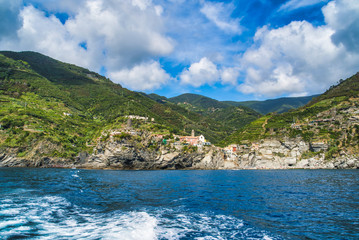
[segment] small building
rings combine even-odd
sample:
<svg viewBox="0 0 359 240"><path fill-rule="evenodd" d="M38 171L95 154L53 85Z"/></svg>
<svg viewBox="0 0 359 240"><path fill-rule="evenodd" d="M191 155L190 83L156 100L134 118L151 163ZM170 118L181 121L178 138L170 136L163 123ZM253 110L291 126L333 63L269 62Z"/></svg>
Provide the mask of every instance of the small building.
<svg viewBox="0 0 359 240"><path fill-rule="evenodd" d="M203 135L197 136L195 136L195 133L193 129L191 135L192 136L179 136L180 141L188 144L194 146L205 145L209 145L204 143L206 143L206 140L204 136Z"/></svg>
<svg viewBox="0 0 359 240"><path fill-rule="evenodd" d="M180 141L182 142L186 142L191 145L197 145L198 143L198 137L186 136L182 136L181 138L180 136Z"/></svg>

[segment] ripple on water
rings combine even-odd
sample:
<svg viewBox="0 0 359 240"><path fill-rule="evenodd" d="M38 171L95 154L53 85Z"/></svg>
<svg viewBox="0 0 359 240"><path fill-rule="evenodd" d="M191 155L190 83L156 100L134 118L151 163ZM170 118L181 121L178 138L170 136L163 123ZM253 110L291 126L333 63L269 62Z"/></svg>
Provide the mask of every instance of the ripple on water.
<svg viewBox="0 0 359 240"><path fill-rule="evenodd" d="M200 240L219 239L277 239L279 238L270 237L268 233L248 227L242 220L231 216L219 215L213 215L210 213L192 213L176 211L172 209L159 209L152 211L138 211L128 212L116 211L109 213L103 213L79 207L71 204L64 197L50 196L41 197L5 199L0 201L0 217L2 220L0 224L0 236L5 239L31 237L41 237L41 239L122 239L126 240L139 239L145 240L162 239L196 239Z"/></svg>

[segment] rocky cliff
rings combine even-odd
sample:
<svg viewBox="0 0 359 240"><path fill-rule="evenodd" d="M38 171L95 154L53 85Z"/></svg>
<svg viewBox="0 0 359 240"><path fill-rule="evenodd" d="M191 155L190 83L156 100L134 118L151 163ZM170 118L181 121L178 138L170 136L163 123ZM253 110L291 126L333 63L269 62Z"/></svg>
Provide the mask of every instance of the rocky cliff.
<svg viewBox="0 0 359 240"><path fill-rule="evenodd" d="M309 143L304 141L300 138L292 139L287 138L283 140L263 140L258 143L254 143L250 146L243 145L239 147L239 150L235 153L228 154L231 158L236 160L240 169L252 168L261 169L278 169L297 168L316 169L320 168L325 169L332 169L337 168L341 169L350 168L359 168L359 157L354 155L349 155L341 151L341 155L335 158L326 159L324 153L328 146L324 143Z"/></svg>
<svg viewBox="0 0 359 240"><path fill-rule="evenodd" d="M87 168L104 168L127 169L218 169L225 168L227 165L223 153L214 147L191 147L180 145L176 145L172 143L165 144L161 144L161 141L156 140L148 133L142 133L134 137L135 136L120 137L112 136L107 141L98 143L94 149L93 154L79 162L79 166Z"/></svg>
<svg viewBox="0 0 359 240"><path fill-rule="evenodd" d="M100 141L94 146L93 153L89 154L85 152L79 154L76 158L71 160L67 159L34 156L30 159L26 159L18 157L9 151L5 153L0 154L0 167L64 167L68 168L72 167L98 169L143 169L147 170L154 169L290 169L294 168L315 169L336 169L359 168L359 156L350 155L342 151L340 155L330 160L326 160L324 152L327 147L325 143L307 143L300 138L279 140L275 139L269 140L263 140L258 143L254 143L247 145L236 146L235 152L231 149L223 149L212 146L200 147L192 147L170 144L162 145L158 142L154 142L150 136L141 135L143 136L117 138L111 137L105 141ZM45 146L39 146L40 149Z"/></svg>

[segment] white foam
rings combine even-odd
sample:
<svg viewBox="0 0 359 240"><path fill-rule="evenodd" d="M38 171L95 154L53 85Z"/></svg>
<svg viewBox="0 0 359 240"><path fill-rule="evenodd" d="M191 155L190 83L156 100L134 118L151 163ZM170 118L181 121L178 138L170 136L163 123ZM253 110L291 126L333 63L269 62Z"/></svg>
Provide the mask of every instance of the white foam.
<svg viewBox="0 0 359 240"><path fill-rule="evenodd" d="M0 216L3 215L14 215L21 214L19 213L25 209L23 208L12 208L8 209L9 206L12 206L10 205L6 205L8 206L2 206L2 208L6 208L4 210L0 210Z"/></svg>
<svg viewBox="0 0 359 240"><path fill-rule="evenodd" d="M27 198L19 208L19 199L7 203L6 209L1 210L3 214L4 220L0 224L0 236L9 236L14 233L27 234L32 229L28 225L31 221L31 226L36 225L37 233L41 235L41 239L97 239L148 240L165 239L174 240L183 238L183 237L201 240L226 239L250 239L254 231L256 235L265 240L271 239L265 232L255 231L249 228L245 228L242 220L235 217L223 215L215 215L211 213L201 213L183 212L179 210L167 209L160 209L156 211L139 211L127 212L119 211L108 213L102 213L96 212L70 204L65 198L54 196Z"/></svg>
<svg viewBox="0 0 359 240"><path fill-rule="evenodd" d="M0 229L8 228L8 227L12 226L16 226L21 224L25 224L23 223L27 222L22 219L18 220L12 220L4 221L0 223Z"/></svg>
<svg viewBox="0 0 359 240"><path fill-rule="evenodd" d="M263 240L273 240L273 238L269 236L265 235L263 238Z"/></svg>
<svg viewBox="0 0 359 240"><path fill-rule="evenodd" d="M182 214L178 214L172 213L172 217L174 214L174 219L167 219L162 216L158 216L161 222L161 223L157 229L158 237L166 239L179 239L192 234L196 235L200 234L205 236L198 237L194 237L194 239L206 240L215 239L234 239L236 237L230 238L229 233L233 236L238 233L243 231L243 221L234 217L221 215L213 215L209 213L198 214L192 213ZM160 213L163 214L163 211Z"/></svg>

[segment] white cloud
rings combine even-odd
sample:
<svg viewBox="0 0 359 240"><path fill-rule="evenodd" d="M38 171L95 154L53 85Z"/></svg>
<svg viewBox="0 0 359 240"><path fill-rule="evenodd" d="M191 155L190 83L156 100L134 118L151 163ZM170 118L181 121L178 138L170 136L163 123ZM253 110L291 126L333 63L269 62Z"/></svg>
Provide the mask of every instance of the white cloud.
<svg viewBox="0 0 359 240"><path fill-rule="evenodd" d="M166 55L172 52L173 48L172 40L165 36L164 32L162 19L158 16L154 5L150 5L150 1L135 1L137 2L106 0L108 1L98 0L88 2L85 8L81 9L75 18L67 21L66 26L70 33L77 38L79 42L86 40L90 51L106 52L105 66L110 70L121 67L131 67L153 57Z"/></svg>
<svg viewBox="0 0 359 240"><path fill-rule="evenodd" d="M110 78L115 82L121 84L125 87L135 90L143 91L148 90L156 89L167 83L170 79L170 76L163 70L158 62L153 61L144 63L137 65L130 69L125 69L118 71L109 73Z"/></svg>
<svg viewBox="0 0 359 240"><path fill-rule="evenodd" d="M40 52L68 62L74 62L86 67L90 65L89 60L86 56L86 52L82 49L74 39L67 31L65 26L54 16L46 17L44 13L31 6L27 6L21 11L19 16L22 21L22 26L17 32L17 39L5 40L0 43L0 45L6 49L10 49L19 51L22 50L32 50Z"/></svg>
<svg viewBox="0 0 359 240"><path fill-rule="evenodd" d="M151 0L132 0L132 4L135 6L139 7L142 10L144 10L151 6L152 2Z"/></svg>
<svg viewBox="0 0 359 240"><path fill-rule="evenodd" d="M335 32L332 37L333 42L337 45L343 44L348 51L359 53L359 1L353 0L342 0L340 1L335 1L331 2L323 8L323 11L327 25L331 28L335 30Z"/></svg>
<svg viewBox="0 0 359 240"><path fill-rule="evenodd" d="M238 80L238 78L240 74L239 70L235 68L223 68L221 71L221 76L222 84L224 85L228 84L232 85L236 85Z"/></svg>
<svg viewBox="0 0 359 240"><path fill-rule="evenodd" d="M180 76L181 83L191 85L195 87L199 87L206 84L214 84L219 78L219 72L216 65L211 61L208 58L204 57L199 62L195 63L194 63L187 69L182 72Z"/></svg>
<svg viewBox="0 0 359 240"><path fill-rule="evenodd" d="M268 96L277 96L283 94L283 92L293 92L300 95L305 95L304 88L303 84L297 76L293 75L293 70L291 64L283 64L283 65L276 67L271 74L267 79L258 81L261 76L261 72L257 72L255 69L250 69L250 74L248 75L251 80L254 80L255 84L244 84L239 86L238 89L240 91L247 94L258 93Z"/></svg>
<svg viewBox="0 0 359 240"><path fill-rule="evenodd" d="M231 4L217 3L205 2L203 6L200 11L211 21L219 28L225 32L235 34L240 34L241 32L240 21L238 18L231 18L231 13L233 12L234 8Z"/></svg>
<svg viewBox="0 0 359 240"><path fill-rule="evenodd" d="M329 3L323 10L327 25L316 27L305 21L295 21L283 27L270 30L266 26L258 30L254 38L254 45L243 54L240 65L246 76L244 83L239 86L238 90L244 93L272 97L283 95L302 95L306 93L310 94L323 92L331 85L336 83L339 79L348 77L359 70L359 52L357 46L357 42L351 40L350 36L354 33L356 40L359 37L355 31L351 32L353 29L351 22L355 23L359 18L358 4L354 1L346 0ZM345 10L350 8L352 19L346 24L344 19L349 13ZM334 41L339 31L341 31L340 40ZM340 17L344 24L337 24Z"/></svg>
<svg viewBox="0 0 359 240"><path fill-rule="evenodd" d="M279 9L279 11L290 11L295 10L300 8L312 6L323 2L327 2L330 0L291 0L283 4Z"/></svg>
<svg viewBox="0 0 359 240"><path fill-rule="evenodd" d="M219 82L223 85L236 85L239 74L239 70L236 68L225 67L221 69L217 67L218 66L206 57L204 57L198 62L194 63L187 69L182 72L180 76L180 82L185 85L190 85L195 87L199 87L207 84L212 85Z"/></svg>

